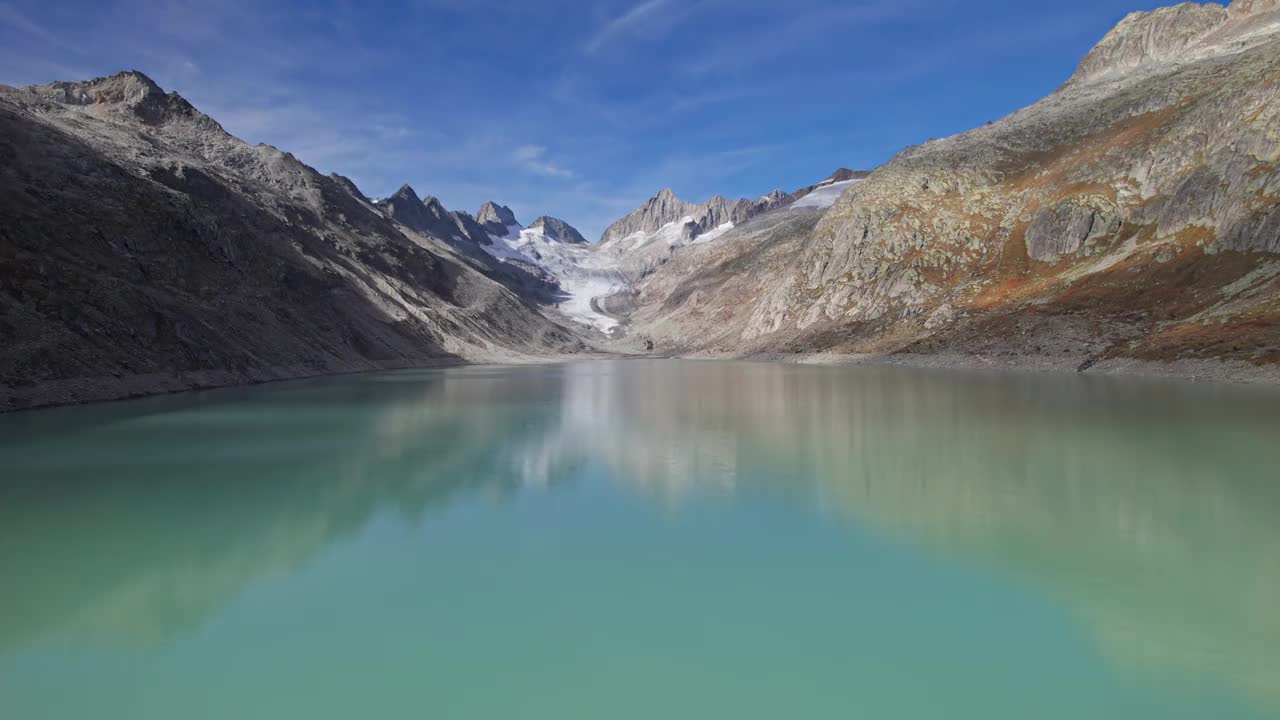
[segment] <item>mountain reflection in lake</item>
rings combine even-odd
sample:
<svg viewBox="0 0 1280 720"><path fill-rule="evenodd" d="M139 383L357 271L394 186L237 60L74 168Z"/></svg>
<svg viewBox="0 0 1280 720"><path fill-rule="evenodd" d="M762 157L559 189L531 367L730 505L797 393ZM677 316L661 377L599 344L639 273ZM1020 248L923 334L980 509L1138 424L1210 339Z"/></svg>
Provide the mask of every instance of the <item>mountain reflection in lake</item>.
<svg viewBox="0 0 1280 720"><path fill-rule="evenodd" d="M1037 681L1063 695L1062 717L1122 711L1128 716L1280 717L1280 457L1280 400L1274 392L1107 379L685 361L619 361L511 368L476 367L349 377L0 417L0 572L0 712L9 717L169 717L208 680L209 664L240 663L246 637L270 644L277 663L307 665L317 649L280 628L307 616L309 632L334 634L332 653L367 665L375 629L406 675L345 674L347 693L299 700L295 691L227 679L229 697L202 705L207 716L339 716L343 701L378 693L371 717L408 708L470 717L524 708L522 715L704 713L703 717L866 708L899 716L1026 717ZM867 684L858 700L835 690L841 666ZM162 660L171 695L139 701ZM1018 631L993 612L1007 602L1013 616L1039 619ZM423 672L440 681L434 700L417 695ZM991 638L959 651L951 632ZM617 695L642 691L654 698L618 708ZM494 699L460 690L469 683L497 690ZM902 690L923 684L938 689L932 700ZM949 685L977 667L990 678ZM81 689L53 701L56 686Z"/></svg>

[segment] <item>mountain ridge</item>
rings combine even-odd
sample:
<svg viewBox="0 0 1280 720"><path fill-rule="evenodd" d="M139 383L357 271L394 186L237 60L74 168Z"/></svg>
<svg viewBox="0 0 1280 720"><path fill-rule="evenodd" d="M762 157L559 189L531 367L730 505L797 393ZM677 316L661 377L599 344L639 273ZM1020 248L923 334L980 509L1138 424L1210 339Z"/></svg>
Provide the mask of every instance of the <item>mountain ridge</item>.
<svg viewBox="0 0 1280 720"><path fill-rule="evenodd" d="M1217 3L1184 2L1177 5L1129 13L1083 59L1066 85L1076 85L1114 78L1146 69L1160 69L1218 52L1238 52L1260 37L1274 31L1280 20L1280 3L1275 0L1236 0L1226 7Z"/></svg>
<svg viewBox="0 0 1280 720"><path fill-rule="evenodd" d="M0 296L0 411L304 376L577 351L582 341L435 238L410 236L368 202L348 180L323 175L277 148L241 142L175 93L165 93L142 73L128 72L89 81L0 89L0 266L6 290Z"/></svg>
<svg viewBox="0 0 1280 720"><path fill-rule="evenodd" d="M550 238L563 242L577 244L587 244L587 240L577 229L560 219L544 215L537 218L527 227L531 229L540 229Z"/></svg>
<svg viewBox="0 0 1280 720"><path fill-rule="evenodd" d="M664 188L636 209L608 226L603 233L599 243L607 245L637 233L652 233L669 224L688 218L694 235L707 232L727 223L741 223L757 215L780 206L790 201L790 195L777 190L754 201L745 198L732 201L718 194L699 205L679 198L671 188Z"/></svg>
<svg viewBox="0 0 1280 720"><path fill-rule="evenodd" d="M1132 32L1151 39L1145 18L1171 18L1166 11L1132 17L1085 57L1083 75L1042 100L987 126L906 149L852 187L813 223L802 219L726 234L717 244L677 255L641 283L630 328L669 354L800 356L815 353L844 357L871 356L888 361L1120 372L1128 368L1153 368L1178 374L1208 372L1235 378L1276 377L1280 355L1280 212L1277 192L1280 126L1280 47L1272 2L1226 12L1230 20L1170 41L1186 50L1174 59L1129 62L1150 50L1113 53L1117 37ZM1088 57L1119 59L1119 66L1095 76Z"/></svg>
<svg viewBox="0 0 1280 720"><path fill-rule="evenodd" d="M985 127L906 148L871 173L842 168L813 186L734 200L718 195L694 205L665 187L590 243L565 221L542 215L525 229L509 207L486 201L472 217L404 185L387 199L371 200L347 177L321 174L285 150L242 142L181 97L134 70L85 81L0 89L0 271L0 410L325 373L578 352L593 348L685 356L874 357L882 361L1114 372L1137 368L1280 380L1280 31L1280 0L1237 0L1228 7L1190 3L1129 15L1101 39L1056 92Z"/></svg>

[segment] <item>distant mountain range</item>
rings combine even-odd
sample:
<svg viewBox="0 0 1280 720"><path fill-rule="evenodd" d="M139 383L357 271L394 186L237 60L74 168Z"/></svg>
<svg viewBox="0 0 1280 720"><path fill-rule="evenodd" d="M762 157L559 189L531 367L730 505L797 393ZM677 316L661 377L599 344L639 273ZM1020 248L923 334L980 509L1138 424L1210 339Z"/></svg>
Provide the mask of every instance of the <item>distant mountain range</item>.
<svg viewBox="0 0 1280 720"><path fill-rule="evenodd" d="M544 216L523 227L509 207L488 201L473 214L450 209L406 185L389 197L372 201L345 177L322 175L285 151L232 138L216 121L136 71L88 81L0 89L0 410L352 370L594 352L777 357L876 357L878 361L1280 379L1280 0L1236 0L1229 6L1188 4L1129 15L1093 49L1059 91L1029 107L967 133L909 148L873 172L838 171L809 187L735 200L717 196L696 205L665 189L608 227L595 244L563 220Z"/></svg>

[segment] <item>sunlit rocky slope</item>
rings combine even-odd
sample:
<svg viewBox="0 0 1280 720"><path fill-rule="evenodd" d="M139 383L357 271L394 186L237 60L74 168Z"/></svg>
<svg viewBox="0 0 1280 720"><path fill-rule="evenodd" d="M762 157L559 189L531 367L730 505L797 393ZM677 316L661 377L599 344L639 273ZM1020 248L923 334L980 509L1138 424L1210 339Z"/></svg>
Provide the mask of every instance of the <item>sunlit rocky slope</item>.
<svg viewBox="0 0 1280 720"><path fill-rule="evenodd" d="M1070 369L1170 369L1183 375L1216 368L1237 377L1254 376L1280 362L1280 37L1280 8L1274 0L1238 0L1230 6L1188 4L1129 16L1099 43L1065 85L1041 102L971 132L909 148L846 192L828 212L776 212L672 259L639 284L631 330L669 352L738 355L754 353L888 354L918 362L962 362Z"/></svg>
<svg viewBox="0 0 1280 720"><path fill-rule="evenodd" d="M174 93L167 94L140 73L0 91L0 410L325 373L462 361L498 361L600 349L623 353L846 359L1100 371L1141 371L1249 379L1280 378L1280 0L1237 0L1228 7L1190 3L1127 17L1093 49L1061 88L1040 102L968 133L909 148L870 174L842 169L810 187L748 199L689 202L664 189L591 243L566 221L546 216L522 226L510 208L488 201L474 214L450 209L406 185L387 199L369 199L346 178L321 175L285 151L243 143Z"/></svg>

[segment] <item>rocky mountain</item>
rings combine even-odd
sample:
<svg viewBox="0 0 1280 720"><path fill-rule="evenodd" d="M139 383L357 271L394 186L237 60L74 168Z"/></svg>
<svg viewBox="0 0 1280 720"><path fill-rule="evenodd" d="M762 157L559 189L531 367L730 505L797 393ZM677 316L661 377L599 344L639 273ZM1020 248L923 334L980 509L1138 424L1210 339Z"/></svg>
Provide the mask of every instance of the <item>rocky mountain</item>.
<svg viewBox="0 0 1280 720"><path fill-rule="evenodd" d="M1142 68L1161 70L1239 49L1274 30L1275 18L1269 14L1278 9L1277 0L1238 0L1226 8L1216 3L1200 4L1189 2L1148 12L1135 12L1124 18L1084 59L1068 83L1080 84L1108 77L1120 76Z"/></svg>
<svg viewBox="0 0 1280 720"><path fill-rule="evenodd" d="M433 197L424 202L410 185L404 184L396 193L376 203L389 217L410 228L423 233L432 234L438 232L448 233L453 230L453 224L443 207Z"/></svg>
<svg viewBox="0 0 1280 720"><path fill-rule="evenodd" d="M628 217L616 223L615 227L650 227L669 217L679 216L650 231L638 230L593 244L565 222L544 215L525 228L518 224L509 209L488 202L479 214L489 221L484 225L493 243L484 249L500 263L535 269L555 281L559 292L553 299L542 299L549 313L589 332L601 331L616 339L624 333L623 320L631 312L635 285L690 244L709 242L735 227L784 208L793 202L796 196L776 189L755 201L743 200L731 202L719 195L700 205L689 204L665 189ZM828 207L849 182L840 178L866 175L842 169L822 182L805 189L805 202L817 207Z"/></svg>
<svg viewBox="0 0 1280 720"><path fill-rule="evenodd" d="M587 241L578 230L560 219L546 216L541 216L533 221L529 227L540 229L546 237L562 242L585 244Z"/></svg>
<svg viewBox="0 0 1280 720"><path fill-rule="evenodd" d="M799 200L818 190L849 182L862 180L870 175L870 171L855 171L845 168L839 168L836 172L816 184L802 188L790 194L790 198L792 202Z"/></svg>
<svg viewBox="0 0 1280 720"><path fill-rule="evenodd" d="M0 408L7 409L298 376L571 351L582 346L573 333L550 321L519 295L485 276L446 243L383 216L348 180L323 175L273 146L244 144L175 93L166 93L140 72L128 72L105 78L21 88L0 86ZM395 202L417 221L432 215L430 207L417 214L405 195Z"/></svg>
<svg viewBox="0 0 1280 720"><path fill-rule="evenodd" d="M618 325L617 318L601 309L597 301L622 291L626 285L619 268L618 258L602 252L599 245L586 242L576 230L561 221L542 216L527 228L514 224L506 226L507 233L493 236L493 244L485 249L500 263L533 268L555 281L557 293L543 302L543 312L599 340L605 339L600 333L611 333Z"/></svg>
<svg viewBox="0 0 1280 720"><path fill-rule="evenodd" d="M491 233L488 225L483 225L465 211L448 211L434 195L420 199L412 187L405 184L394 194L372 204L405 228L427 237L442 241L458 252L465 262L486 276L506 286L522 298L538 304L554 302L560 294L559 284L556 278L536 262L501 262L512 258L497 257L490 246L508 232Z"/></svg>
<svg viewBox="0 0 1280 720"><path fill-rule="evenodd" d="M488 201L481 206L476 215L475 219L481 225L492 235L501 236L506 235L510 227L519 225L514 214L510 208Z"/></svg>
<svg viewBox="0 0 1280 720"><path fill-rule="evenodd" d="M460 238L465 240L476 246L483 246L492 244L492 239L485 227L478 222L475 218L465 211L449 211Z"/></svg>
<svg viewBox="0 0 1280 720"><path fill-rule="evenodd" d="M800 208L676 255L639 285L630 329L668 352L725 354L870 353L910 361L1118 371L1139 368L1183 374L1226 372L1237 378L1273 374L1280 357L1280 9L1274 1L1238 2L1229 7L1186 5L1130 15L1086 57L1073 77L1052 95L991 125L906 150L861 181L853 183L825 213Z"/></svg>
<svg viewBox="0 0 1280 720"><path fill-rule="evenodd" d="M373 201L362 192L351 179L336 173L331 173L327 176L332 180L337 183L348 193L362 203L373 204Z"/></svg>
<svg viewBox="0 0 1280 720"><path fill-rule="evenodd" d="M696 206L678 198L669 187L657 193L639 208L611 224L602 235L599 243L606 245L619 239L638 233L651 233L668 224L679 221L687 217L691 219Z"/></svg>
<svg viewBox="0 0 1280 720"><path fill-rule="evenodd" d="M391 218L409 228L463 247L465 253L471 247L490 244L491 240L486 228L467 213L447 210L439 200L433 196L420 199L412 187L405 184L394 194L373 204Z"/></svg>
<svg viewBox="0 0 1280 720"><path fill-rule="evenodd" d="M1131 15L1103 38L1059 89L1039 102L970 132L908 148L870 174L843 169L791 194L777 189L755 200L716 197L695 205L664 189L590 243L567 222L545 216L522 228L510 208L488 201L472 217L404 186L389 198L373 202L346 177L320 174L285 151L239 141L177 94L165 92L140 73L22 88L0 86L0 410L343 371L567 353L588 347L682 355L875 357L896 362L1280 378L1280 0L1236 0L1228 7L1190 3Z"/></svg>
<svg viewBox="0 0 1280 720"><path fill-rule="evenodd" d="M691 226L689 232L692 237L729 224L740 224L758 215L786 204L792 200L789 194L776 190L754 201L745 199L731 201L718 195L701 204L693 204L678 198L670 188L662 190L636 210L610 225L605 231L600 242L605 245L640 234L651 234L673 223Z"/></svg>

